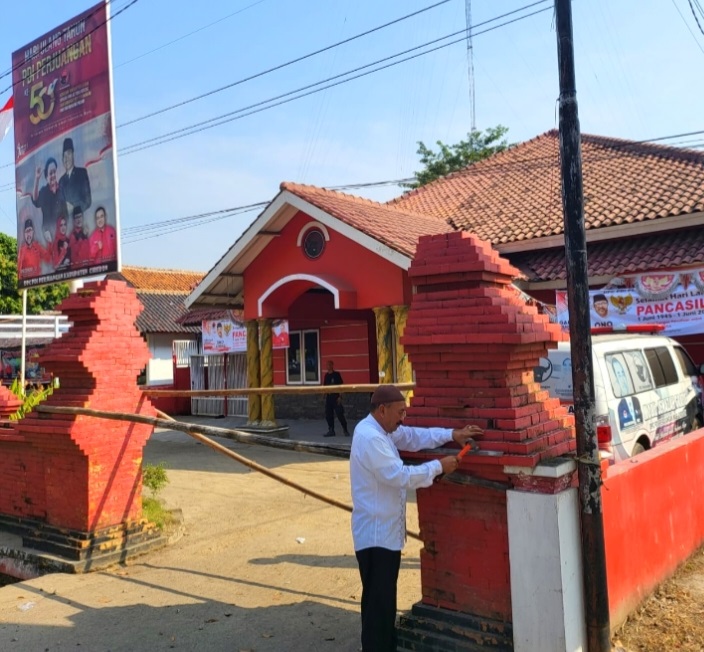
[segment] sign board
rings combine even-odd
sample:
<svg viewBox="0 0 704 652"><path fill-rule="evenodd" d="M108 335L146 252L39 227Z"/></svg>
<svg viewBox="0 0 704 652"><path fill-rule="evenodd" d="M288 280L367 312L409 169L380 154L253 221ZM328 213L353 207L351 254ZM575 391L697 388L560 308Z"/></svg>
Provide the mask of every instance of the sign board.
<svg viewBox="0 0 704 652"><path fill-rule="evenodd" d="M107 5L101 2L12 54L18 249L18 286L24 288L119 271L119 229L114 128L112 105L109 28Z"/></svg>
<svg viewBox="0 0 704 652"><path fill-rule="evenodd" d="M247 333L245 325L243 323L227 319L222 319L218 320L202 320L202 336L203 350L204 354L241 352L246 351L247 345Z"/></svg>
<svg viewBox="0 0 704 652"><path fill-rule="evenodd" d="M656 324L664 326L663 335L678 336L704 333L704 268L666 272L649 272L621 277L624 283L622 287L590 290L590 314L592 327L615 327ZM569 322L566 291L556 291L557 320L566 331L569 327Z"/></svg>

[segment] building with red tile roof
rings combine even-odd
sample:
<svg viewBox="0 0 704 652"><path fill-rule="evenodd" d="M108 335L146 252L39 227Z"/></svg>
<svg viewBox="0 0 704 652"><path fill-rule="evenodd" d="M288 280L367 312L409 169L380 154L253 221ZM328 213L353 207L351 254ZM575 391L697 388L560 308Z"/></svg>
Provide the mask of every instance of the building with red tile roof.
<svg viewBox="0 0 704 652"><path fill-rule="evenodd" d="M410 302L411 288L407 273L419 236L465 230L485 239L524 274L516 285L543 302L555 304L555 292L566 285L558 132L553 130L383 204L319 187L283 182L279 193L188 296L185 304L192 309L240 309L250 325L258 320L288 319L293 343L288 351L273 352L274 384L320 384L323 361L333 354L346 382L376 382L390 373L401 381L400 372L383 359L379 338L390 337ZM704 266L704 153L654 144L582 135L584 210L591 287L600 287L617 277L629 274ZM348 331L358 333L356 348L340 344ZM310 358L310 378L296 370L304 358ZM304 338L309 337L313 353L308 355ZM403 348L399 346L392 351L392 360Z"/></svg>

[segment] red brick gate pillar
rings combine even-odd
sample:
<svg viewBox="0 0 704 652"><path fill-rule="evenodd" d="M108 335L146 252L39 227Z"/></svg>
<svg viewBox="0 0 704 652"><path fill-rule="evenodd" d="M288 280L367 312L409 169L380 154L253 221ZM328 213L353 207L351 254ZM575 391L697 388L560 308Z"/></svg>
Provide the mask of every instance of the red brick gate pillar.
<svg viewBox="0 0 704 652"><path fill-rule="evenodd" d="M522 468L531 476L538 462L574 451L573 417L534 382L533 369L547 352L547 345L563 338L560 328L523 301L510 284L519 273L485 242L463 232L421 238L409 273L415 289L403 341L416 374L416 387L406 421L411 425L458 427L475 423L486 430L480 445L484 455L466 455L457 473L417 493L420 527L425 547L421 552L422 599L402 621L399 649L428 650L443 649L449 636L456 650L474 650L477 643L501 649L513 649L511 585L507 496Z"/></svg>
<svg viewBox="0 0 704 652"><path fill-rule="evenodd" d="M44 458L43 478L46 495L46 514L44 522L35 525L30 536L24 537L26 546L80 560L127 550L131 542L142 543L151 536L151 529L141 520L142 450L152 430L152 426L81 416L49 415L35 412L19 422L18 431ZM44 405L87 407L94 409L155 416L154 409L137 385L137 375L150 358L148 348L135 326L135 320L143 308L134 291L121 281L90 282L58 306L72 324L69 332L53 342L41 356L41 364L60 379L60 389L56 389Z"/></svg>

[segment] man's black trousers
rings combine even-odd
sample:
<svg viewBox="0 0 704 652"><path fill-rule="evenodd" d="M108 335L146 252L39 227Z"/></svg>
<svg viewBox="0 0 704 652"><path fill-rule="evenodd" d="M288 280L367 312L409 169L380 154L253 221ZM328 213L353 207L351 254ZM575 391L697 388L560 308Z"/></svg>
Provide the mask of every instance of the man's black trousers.
<svg viewBox="0 0 704 652"><path fill-rule="evenodd" d="M363 589L361 603L362 633L361 639L363 652L396 652L397 645L395 624L397 603L397 585L401 556L401 552L378 547L371 547L356 552Z"/></svg>
<svg viewBox="0 0 704 652"><path fill-rule="evenodd" d="M336 414L343 428L343 432L347 432L347 422L345 416L343 404L336 400L332 401L326 400L325 409L325 416L330 432L334 432L335 426L334 415Z"/></svg>

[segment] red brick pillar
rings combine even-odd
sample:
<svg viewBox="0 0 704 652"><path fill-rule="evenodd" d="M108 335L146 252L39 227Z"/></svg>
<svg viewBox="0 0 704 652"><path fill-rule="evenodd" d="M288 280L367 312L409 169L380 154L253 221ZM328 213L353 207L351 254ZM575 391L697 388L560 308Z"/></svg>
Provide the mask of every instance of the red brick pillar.
<svg viewBox="0 0 704 652"><path fill-rule="evenodd" d="M512 650L511 631L512 613L506 490L513 488L513 480L523 467L529 474L540 461L574 451L573 417L534 382L533 369L547 353L547 345L563 338L560 327L525 303L510 283L520 273L486 243L465 232L421 237L409 274L415 289L403 341L416 375L416 387L406 422L411 425L457 427L475 423L486 430L480 445L485 455L465 456L458 473L418 492L420 530L425 544L421 556L422 600L402 622L401 636L415 650L431 650L451 631L458 649L493 638Z"/></svg>
<svg viewBox="0 0 704 652"><path fill-rule="evenodd" d="M96 553L125 545L125 537L144 536L144 526L141 522L141 469L143 448L152 430L152 426L81 416L50 415L35 412L19 422L19 431L46 459L43 481L46 493L45 537L41 532L31 546L80 558L97 545ZM53 342L41 355L41 364L60 379L60 386L44 405L87 407L93 409L155 416L154 409L138 388L137 376L150 357L148 348L135 326L135 320L143 308L133 289L118 280L89 283L68 298L58 307L72 325L69 332Z"/></svg>

